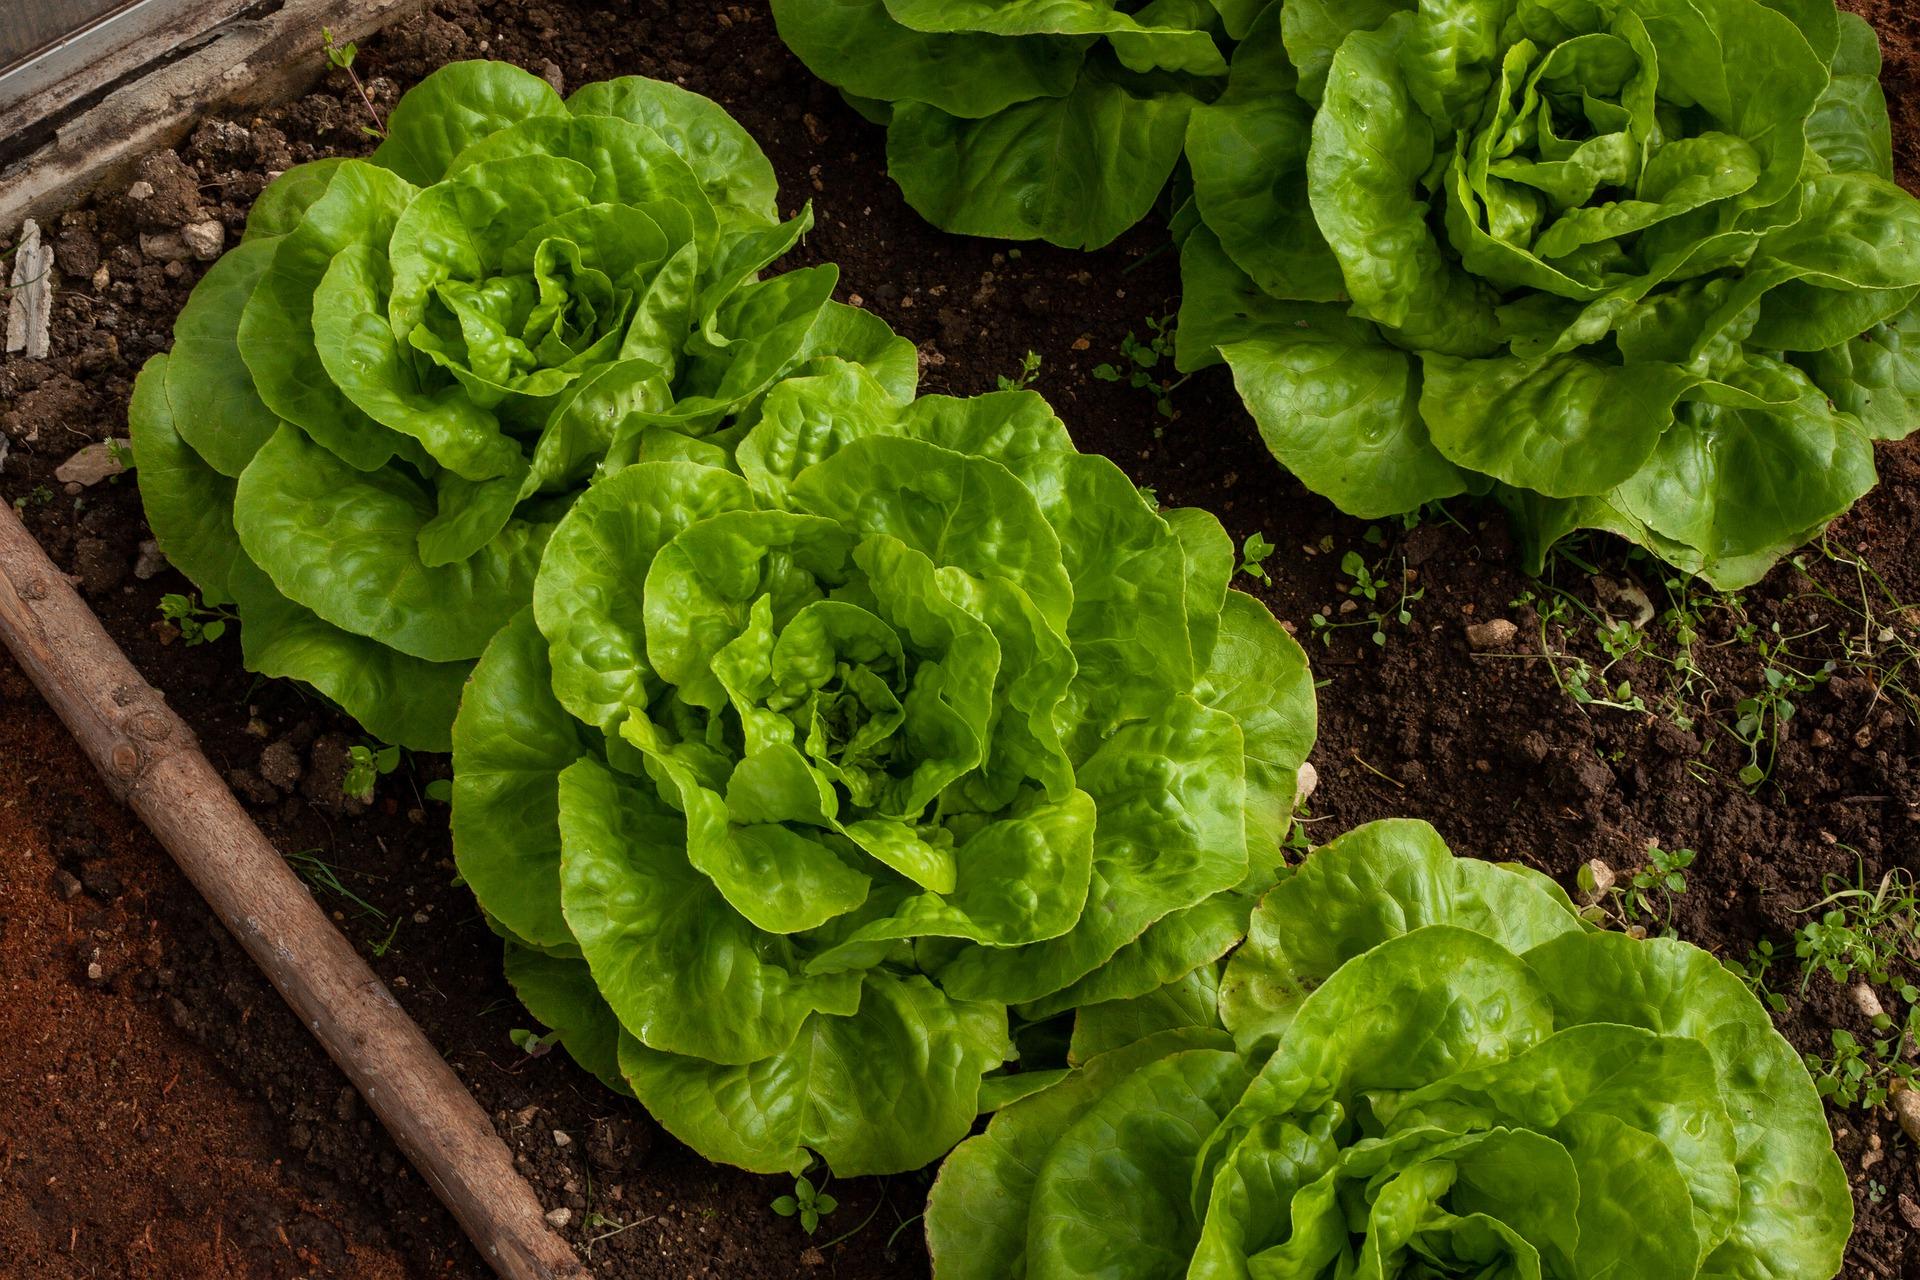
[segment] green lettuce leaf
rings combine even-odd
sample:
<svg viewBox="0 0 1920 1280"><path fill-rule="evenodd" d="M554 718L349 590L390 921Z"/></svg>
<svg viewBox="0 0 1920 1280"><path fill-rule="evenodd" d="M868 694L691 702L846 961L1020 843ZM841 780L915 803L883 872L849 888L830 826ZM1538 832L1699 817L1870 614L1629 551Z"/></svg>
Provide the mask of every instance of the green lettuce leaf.
<svg viewBox="0 0 1920 1280"><path fill-rule="evenodd" d="M1744 585L1848 507L1875 482L1869 443L1911 431L1916 381L1898 337L1920 281L1920 204L1890 183L1889 130L1872 28L1818 0L1605 0L1579 5L1483 0L1434 5L1296 0L1227 15L1235 36L1226 91L1193 111L1186 138L1199 226L1184 233L1181 369L1225 359L1265 441L1285 468L1346 511L1369 519L1413 510L1433 498L1500 487L1524 541L1537 556L1577 527L1606 528L1724 589ZM1809 376L1811 386L1778 369L1782 353Z"/></svg>
<svg viewBox="0 0 1920 1280"><path fill-rule="evenodd" d="M1007 1107L948 1158L928 1203L928 1240L941 1276L1227 1278L1453 1274L1591 1279L1613 1275L1824 1280L1838 1272L1850 1226L1851 1197L1809 1077L1743 981L1708 954L1676 941L1646 941L1586 927L1558 888L1537 873L1456 858L1424 823L1388 822L1361 827L1314 853L1261 902L1251 934L1218 980L1217 1007L1236 1043L1221 1042L1210 966L1147 998L1078 1012L1074 1070Z"/></svg>
<svg viewBox="0 0 1920 1280"><path fill-rule="evenodd" d="M887 128L888 170L912 206L937 226L960 233L1096 248L1110 242L1146 215L1176 169L1192 109L1220 94L1228 73L1222 16L1205 0L1162 0L1126 8L1101 0L778 0L772 8L782 38L809 67Z"/></svg>
<svg viewBox="0 0 1920 1280"><path fill-rule="evenodd" d="M632 77L583 87L565 104L545 81L504 63L458 62L429 75L393 108L386 138L369 160L331 159L291 168L260 195L241 243L209 270L177 321L174 352L147 375L130 417L154 459L141 486L158 539L210 600L235 601L246 658L255 671L304 679L341 704L374 736L419 749L446 749L463 676L496 633L532 599L537 564L556 522L591 483L648 453L676 450L728 466L730 445L759 417L761 400L783 380L840 357L863 365L896 397L910 399L918 371L912 346L874 317L831 301L832 268L760 277L810 226L810 213L779 223L773 168L746 132L712 102L674 86Z"/></svg>
<svg viewBox="0 0 1920 1280"><path fill-rule="evenodd" d="M1228 588L1234 549L1216 520L1197 512L1158 512L1112 463L1075 452L1058 417L1032 392L906 399L874 368L820 354L769 391L724 447L661 431L638 437L639 457L575 499L548 537L531 598L480 659L455 728L455 855L485 914L520 946L583 965L597 1002L570 999L539 1015L603 1065L602 1005L619 1028L618 1071L662 1125L709 1157L767 1171L801 1167L812 1151L843 1173L899 1171L931 1161L964 1136L976 1116L1048 1087L1062 1069L1037 1050L1010 1074L1009 1005L1034 1018L1080 1006L1137 1000L1221 957L1244 935L1256 896L1277 878L1300 767L1315 737L1312 681L1303 652L1260 604Z"/></svg>

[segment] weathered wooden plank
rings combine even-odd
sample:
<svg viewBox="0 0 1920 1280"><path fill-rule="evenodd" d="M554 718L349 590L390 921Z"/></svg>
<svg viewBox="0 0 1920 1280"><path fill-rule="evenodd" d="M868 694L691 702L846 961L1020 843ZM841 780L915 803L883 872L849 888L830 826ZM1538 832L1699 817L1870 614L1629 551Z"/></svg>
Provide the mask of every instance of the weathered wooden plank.
<svg viewBox="0 0 1920 1280"><path fill-rule="evenodd" d="M79 31L92 26L108 15L138 0L10 0L4 22L0 20L0 69L7 68Z"/></svg>
<svg viewBox="0 0 1920 1280"><path fill-rule="evenodd" d="M201 115L218 106L260 104L288 96L313 80L323 68L321 27L330 27L342 41L363 38L385 24L424 6L424 0L288 0L276 9L234 17L206 33L191 51L130 80L56 125L52 141L0 170L0 229L13 227L26 217L55 214L97 184L123 175L140 156L178 141ZM138 49L156 57L165 51L154 42L143 42ZM0 138L11 136L4 118L0 119Z"/></svg>
<svg viewBox="0 0 1920 1280"><path fill-rule="evenodd" d="M0 164L16 160L23 145L39 145L48 123L54 123L85 100L164 58L191 50L222 23L263 4L263 0L26 0L30 11L64 12L63 29L48 40L38 21L30 19L23 30L16 29L11 18L0 18L0 44L31 44L17 64L0 55L0 150Z"/></svg>

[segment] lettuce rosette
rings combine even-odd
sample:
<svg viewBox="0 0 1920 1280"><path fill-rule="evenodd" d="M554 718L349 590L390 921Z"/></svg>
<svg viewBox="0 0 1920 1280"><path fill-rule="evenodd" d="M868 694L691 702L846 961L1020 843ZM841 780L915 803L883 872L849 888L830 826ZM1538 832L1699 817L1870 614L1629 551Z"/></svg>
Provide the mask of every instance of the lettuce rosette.
<svg viewBox="0 0 1920 1280"><path fill-rule="evenodd" d="M1811 1079L1743 980L1696 947L1593 930L1552 882L1523 868L1456 858L1425 823L1370 823L1320 849L1258 905L1247 942L1222 968L1207 965L1150 997L1083 1008L1073 1035L1078 1068L1061 1083L1010 1105L947 1159L929 1200L928 1231L938 1280L1099 1277L1103 1280L1334 1280L1346 1277L1446 1277L1827 1280L1839 1271L1851 1223L1852 1198Z"/></svg>
<svg viewBox="0 0 1920 1280"><path fill-rule="evenodd" d="M584 493L551 534L529 608L499 633L478 665L454 730L454 842L459 871L506 942L508 975L531 1010L584 1066L642 1102L666 1129L708 1158L762 1171L800 1169L814 1152L843 1174L901 1171L932 1161L965 1136L979 1112L1053 1077L1001 1070L1014 1057L1009 1008L1026 1024L1087 1003L1139 997L1224 954L1243 936L1256 895L1274 881L1316 715L1305 655L1261 604L1227 588L1235 557L1221 525L1198 510L1157 511L1112 463L1077 451L1043 400L1028 391L905 400L850 363L776 386L726 466L704 457L643 458Z"/></svg>
<svg viewBox="0 0 1920 1280"><path fill-rule="evenodd" d="M367 160L326 159L288 170L260 195L241 242L208 271L179 318L173 350L142 370L131 410L134 451L150 522L163 549L212 602L234 602L249 667L309 682L388 742L445 750L462 681L493 633L529 601L541 551L559 519L596 473L636 458L650 432L691 440L743 429L762 395L783 376L828 353L866 362L903 395L914 385L914 352L873 317L831 301L833 267L758 278L809 226L810 214L779 222L773 170L750 137L714 103L669 84L634 77L585 86L564 101L545 81L505 64L469 61L437 70L394 106L385 139Z"/></svg>
<svg viewBox="0 0 1920 1280"><path fill-rule="evenodd" d="M1071 248L1099 248L1148 214L1179 162L1188 118L1195 107L1217 97L1226 84L1226 20L1246 0L1156 0L1145 4L1108 0L773 0L780 36L813 73L843 91L860 111L887 127L887 167L909 203L935 226L957 233L1015 239L1042 239Z"/></svg>
<svg viewBox="0 0 1920 1280"><path fill-rule="evenodd" d="M1745 585L1874 485L1873 441L1907 435L1920 405L1914 300L1920 289L1920 205L1894 184L1877 40L1867 23L1820 0L1286 0L1240 29L1226 93L1192 113L1186 144L1196 196L1185 229L1179 363L1189 370L1224 358L1269 447L1305 484L1354 514L1376 518L1462 492L1493 493L1511 510L1536 567L1555 540L1582 526L1612 530L1721 588Z"/></svg>

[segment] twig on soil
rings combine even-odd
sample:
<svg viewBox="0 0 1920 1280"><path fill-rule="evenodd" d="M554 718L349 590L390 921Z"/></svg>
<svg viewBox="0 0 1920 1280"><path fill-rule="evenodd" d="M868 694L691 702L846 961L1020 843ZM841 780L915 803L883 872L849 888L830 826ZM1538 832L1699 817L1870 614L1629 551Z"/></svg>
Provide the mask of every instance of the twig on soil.
<svg viewBox="0 0 1920 1280"><path fill-rule="evenodd" d="M606 1232L587 1238L583 1243L583 1253L591 1261L595 1246L603 1241L619 1235L634 1228L656 1220L659 1215L655 1214L626 1223Z"/></svg>
<svg viewBox="0 0 1920 1280"><path fill-rule="evenodd" d="M1357 753L1350 751L1350 757L1358 764L1397 789L1404 791L1405 785L1380 769L1361 758Z"/></svg>

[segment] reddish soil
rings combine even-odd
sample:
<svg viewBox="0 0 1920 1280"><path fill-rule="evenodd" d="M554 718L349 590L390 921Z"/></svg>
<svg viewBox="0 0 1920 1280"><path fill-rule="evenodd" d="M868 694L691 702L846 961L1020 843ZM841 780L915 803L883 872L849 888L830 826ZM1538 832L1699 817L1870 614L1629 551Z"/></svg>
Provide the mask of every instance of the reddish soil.
<svg viewBox="0 0 1920 1280"><path fill-rule="evenodd" d="M9 1120L0 1138L0 1250L6 1275L146 1277L333 1274L400 1280L409 1273L401 1255L343 1228L326 1184L287 1167L270 1110L175 1023L190 1017L168 993L179 985L177 935L159 919L156 897L180 892L142 827L100 790L70 736L13 667L0 658L0 711L5 720L6 762L0 778L0 1043L0 1110ZM245 992L250 1002L276 999L262 988Z"/></svg>
<svg viewBox="0 0 1920 1280"><path fill-rule="evenodd" d="M957 239L927 229L884 177L881 136L783 51L762 6L440 3L363 47L358 67L383 105L436 65L463 56L502 56L571 85L620 73L662 75L717 98L754 131L777 166L790 207L811 198L819 225L789 264L840 262L843 300L869 307L922 346L927 390L980 392L1038 352L1038 381L1086 448L1111 455L1166 503L1208 506L1238 539L1259 531L1276 545L1268 585L1243 577L1308 644L1323 685L1314 839L1390 814L1427 817L1463 852L1524 859L1568 882L1587 858L1631 870L1649 843L1698 851L1671 919L1681 936L1737 960L1764 937L1786 950L1770 981L1789 998L1781 1029L1803 1050L1825 1049L1831 1028L1866 1029L1842 991L1802 978L1784 941L1835 878L1920 870L1920 672L1894 669L1902 642L1920 645L1920 614L1881 609L1864 642L1855 571L1818 553L1700 617L1691 675L1666 662L1683 649L1666 617L1646 624L1642 653L1613 667L1649 712L1579 706L1563 689L1577 661L1608 662L1580 607L1631 618L1634 586L1661 612L1674 603L1657 567L1593 538L1552 570L1571 617L1541 624L1554 594L1520 574L1499 517L1462 503L1414 528L1351 521L1277 470L1217 369L1178 387L1169 424L1145 393L1092 376L1177 299L1177 266L1153 223L1097 255ZM548 1206L571 1210L568 1231L602 1277L924 1276L916 1225L925 1176L851 1184L815 1241L767 1208L781 1183L704 1165L557 1055L528 1060L507 1039L526 1020L499 977L497 946L451 875L443 808L421 797L446 762L422 757L381 782L373 810L351 813L338 788L352 727L293 687L250 680L232 638L191 648L156 619L159 594L188 588L174 572L137 565L146 533L132 479L66 494L50 472L83 443L121 432L133 372L159 349L202 264L149 259L138 237L216 215L235 236L268 171L319 155L364 150L359 102L336 73L305 98L260 117L214 122L143 169L151 196L106 192L47 227L61 268L51 361L0 360L0 431L12 446L0 483L137 664L190 722L285 853L314 852L353 896L315 890L492 1113ZM482 1277L480 1262L313 1044L155 846L111 804L15 671L0 666L0 1115L0 1275ZM1913 1150L1885 1111L1834 1110L1839 1146L1855 1179L1860 1220L1847 1275L1920 1278L1920 1184ZM1874 565L1899 603L1920 601L1920 442L1882 448L1883 485L1833 530L1832 550ZM1799 696L1764 784L1742 786L1734 704L1765 686L1760 639L1790 639L1774 666L1832 673ZM1920 176L1920 26L1897 0L1863 0L1884 34L1902 180ZM1412 592L1410 623L1340 627L1318 643L1313 614L1346 624L1366 615L1339 563L1348 550ZM1465 628L1498 618L1518 626L1506 649L1474 651Z"/></svg>

